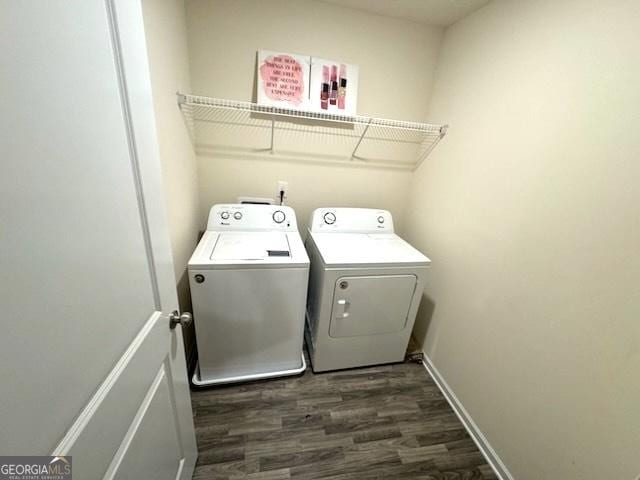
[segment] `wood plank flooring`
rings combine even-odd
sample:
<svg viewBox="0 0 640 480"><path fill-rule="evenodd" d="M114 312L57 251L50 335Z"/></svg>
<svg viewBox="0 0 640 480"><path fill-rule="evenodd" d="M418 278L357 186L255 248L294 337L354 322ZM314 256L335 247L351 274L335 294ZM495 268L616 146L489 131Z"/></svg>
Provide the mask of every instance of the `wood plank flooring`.
<svg viewBox="0 0 640 480"><path fill-rule="evenodd" d="M464 480L497 478L422 365L413 362L393 365L316 374L309 369L301 376L193 391L192 398L200 458L193 478L197 480L282 480L286 479L363 480L381 479Z"/></svg>

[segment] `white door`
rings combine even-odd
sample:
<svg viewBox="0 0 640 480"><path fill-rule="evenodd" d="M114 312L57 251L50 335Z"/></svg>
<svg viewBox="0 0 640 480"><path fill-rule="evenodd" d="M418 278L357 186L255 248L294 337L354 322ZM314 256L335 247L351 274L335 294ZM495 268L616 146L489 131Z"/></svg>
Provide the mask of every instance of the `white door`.
<svg viewBox="0 0 640 480"><path fill-rule="evenodd" d="M0 455L72 455L73 479L190 479L197 456L181 328L169 329L169 314L178 307L165 216L140 0L0 0L0 269L0 301L2 316L0 383Z"/></svg>

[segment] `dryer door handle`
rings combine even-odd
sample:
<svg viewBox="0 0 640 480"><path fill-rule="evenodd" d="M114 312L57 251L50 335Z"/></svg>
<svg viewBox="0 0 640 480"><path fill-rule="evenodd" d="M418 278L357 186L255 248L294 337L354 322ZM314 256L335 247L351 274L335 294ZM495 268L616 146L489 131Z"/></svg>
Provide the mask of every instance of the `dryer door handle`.
<svg viewBox="0 0 640 480"><path fill-rule="evenodd" d="M342 319L349 317L349 313L348 311L350 306L350 302L349 302L345 299L339 299L337 303L338 303L338 305L342 307L342 313L338 314L337 317L340 318L344 318Z"/></svg>

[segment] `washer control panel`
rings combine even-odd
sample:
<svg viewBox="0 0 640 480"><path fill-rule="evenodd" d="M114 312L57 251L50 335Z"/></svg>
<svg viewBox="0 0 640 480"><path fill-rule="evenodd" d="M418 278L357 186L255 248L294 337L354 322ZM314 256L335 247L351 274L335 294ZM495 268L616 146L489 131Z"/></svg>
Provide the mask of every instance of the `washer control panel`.
<svg viewBox="0 0 640 480"><path fill-rule="evenodd" d="M393 222L390 212L383 210L356 208L332 208L329 207L317 209L312 213L309 229L313 232L359 233L394 233Z"/></svg>
<svg viewBox="0 0 640 480"><path fill-rule="evenodd" d="M297 231L297 227L295 214L292 208L287 206L273 205L229 204L217 204L210 208L207 230L219 230L264 231L269 231L273 230L282 231Z"/></svg>

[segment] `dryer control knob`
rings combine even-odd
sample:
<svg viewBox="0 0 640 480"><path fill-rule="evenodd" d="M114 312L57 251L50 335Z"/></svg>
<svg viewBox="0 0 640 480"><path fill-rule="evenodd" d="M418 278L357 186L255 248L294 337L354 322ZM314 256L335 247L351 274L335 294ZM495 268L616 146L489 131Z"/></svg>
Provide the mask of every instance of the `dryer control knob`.
<svg viewBox="0 0 640 480"><path fill-rule="evenodd" d="M285 213L280 210L276 210L273 214L272 217L274 221L275 222L279 224L283 222L286 218L286 217Z"/></svg>
<svg viewBox="0 0 640 480"><path fill-rule="evenodd" d="M230 218L230 216L229 212L225 211L221 213L221 218L224 220L226 220Z"/></svg>
<svg viewBox="0 0 640 480"><path fill-rule="evenodd" d="M379 216L378 215L377 220L379 224L383 224L385 221L385 220L383 216Z"/></svg>
<svg viewBox="0 0 640 480"><path fill-rule="evenodd" d="M236 212L234 213L234 217L237 221L238 220L242 219L242 215L243 216L241 212Z"/></svg>
<svg viewBox="0 0 640 480"><path fill-rule="evenodd" d="M336 219L336 218L335 214L331 212L326 212L323 217L325 223L330 225L335 223Z"/></svg>

